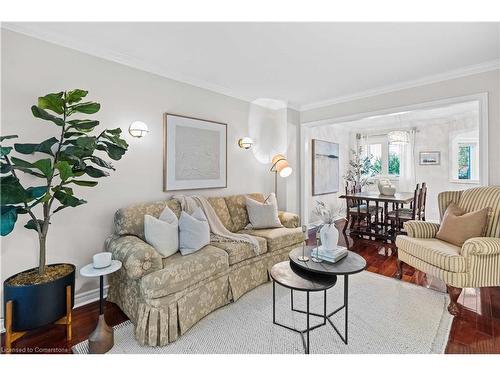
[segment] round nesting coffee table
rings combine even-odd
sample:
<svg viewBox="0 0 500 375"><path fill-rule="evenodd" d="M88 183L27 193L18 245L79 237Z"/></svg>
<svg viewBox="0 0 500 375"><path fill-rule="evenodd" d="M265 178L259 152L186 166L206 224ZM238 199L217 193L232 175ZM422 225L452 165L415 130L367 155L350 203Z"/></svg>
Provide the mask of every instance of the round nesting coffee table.
<svg viewBox="0 0 500 375"><path fill-rule="evenodd" d="M283 327L295 332L300 333L305 353L309 354L310 343L309 338L310 331L322 326L326 325L327 316L326 307L327 296L326 291L335 285L337 281L337 276L333 275L324 275L314 274L307 272L288 261L284 261L274 265L271 270L270 274L273 281L273 324ZM306 329L302 330L280 323L276 321L276 299L275 295L276 283L291 290L291 306L292 310L306 314ZM310 292L320 292L324 291L324 311L323 315L317 314L310 312ZM293 306L293 291L301 291L306 292L306 311L296 310ZM323 317L323 322L310 327L310 315Z"/></svg>
<svg viewBox="0 0 500 375"><path fill-rule="evenodd" d="M292 250L289 254L290 263L294 266L302 270L310 275L321 276L344 276L344 304L329 314L324 313L323 315L313 313L309 314L327 319L344 343L348 344L348 287L349 275L355 274L365 270L367 263L363 257L349 250L348 255L344 258L335 263L330 263L325 261L318 263L311 261L304 262L298 259L302 254L303 250L302 246ZM342 310L345 309L344 337L331 320L330 317ZM311 253L315 251L315 247L311 246L306 246L303 254L311 259ZM292 293L292 311L303 312L293 309L293 290ZM326 300L326 290L325 292L325 302Z"/></svg>

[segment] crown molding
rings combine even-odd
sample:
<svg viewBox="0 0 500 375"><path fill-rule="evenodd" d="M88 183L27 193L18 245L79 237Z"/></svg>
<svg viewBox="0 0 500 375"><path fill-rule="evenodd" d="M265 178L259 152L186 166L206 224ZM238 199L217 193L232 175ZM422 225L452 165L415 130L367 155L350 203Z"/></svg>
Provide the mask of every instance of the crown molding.
<svg viewBox="0 0 500 375"><path fill-rule="evenodd" d="M498 59L446 72L396 84L384 86L377 88L363 91L357 93L302 105L299 110L302 112L323 107L357 100L393 92L422 86L440 82L490 71L500 69L500 59Z"/></svg>
<svg viewBox="0 0 500 375"><path fill-rule="evenodd" d="M88 43L83 42L67 36L54 33L35 27L21 23L1 22L1 28L54 44L100 58L143 71L155 74L162 77L210 91L219 94L240 100L250 103L259 98L246 95L229 88L215 84L166 69L138 58L109 49L100 48ZM299 106L288 103L287 107L299 111Z"/></svg>

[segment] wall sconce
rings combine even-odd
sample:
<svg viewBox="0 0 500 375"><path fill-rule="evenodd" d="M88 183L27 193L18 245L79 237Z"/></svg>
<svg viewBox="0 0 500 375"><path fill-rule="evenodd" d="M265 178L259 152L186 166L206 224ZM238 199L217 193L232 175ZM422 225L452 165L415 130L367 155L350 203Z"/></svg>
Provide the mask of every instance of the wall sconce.
<svg viewBox="0 0 500 375"><path fill-rule="evenodd" d="M275 173L275 182L274 186L275 190L275 194L277 197L277 176L278 174L283 178L290 176L292 172L292 168L290 167L288 162L284 155L280 154L278 154L273 157L272 162L272 166L270 170L270 171Z"/></svg>
<svg viewBox="0 0 500 375"><path fill-rule="evenodd" d="M137 138L141 138L146 135L149 131L147 125L143 122L139 121L135 121L130 125L129 130L130 135Z"/></svg>
<svg viewBox="0 0 500 375"><path fill-rule="evenodd" d="M253 141L250 137L243 137L238 140L238 146L241 148L246 149L250 149L253 145L254 142Z"/></svg>

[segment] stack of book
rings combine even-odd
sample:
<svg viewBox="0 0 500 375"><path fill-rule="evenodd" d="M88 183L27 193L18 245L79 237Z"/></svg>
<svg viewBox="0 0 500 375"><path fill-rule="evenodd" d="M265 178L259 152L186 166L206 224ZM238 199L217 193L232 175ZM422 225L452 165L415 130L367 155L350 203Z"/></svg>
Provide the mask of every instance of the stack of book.
<svg viewBox="0 0 500 375"><path fill-rule="evenodd" d="M325 249L321 246L318 247L320 248L313 250L312 254L317 258L331 263L335 263L347 256L348 252L346 248L338 246L338 247L332 250L330 249Z"/></svg>

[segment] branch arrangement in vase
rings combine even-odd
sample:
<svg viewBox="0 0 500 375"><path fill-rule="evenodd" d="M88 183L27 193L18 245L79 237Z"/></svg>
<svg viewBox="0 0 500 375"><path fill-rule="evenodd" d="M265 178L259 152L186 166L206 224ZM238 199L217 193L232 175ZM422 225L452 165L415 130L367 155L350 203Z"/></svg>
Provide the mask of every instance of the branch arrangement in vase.
<svg viewBox="0 0 500 375"><path fill-rule="evenodd" d="M351 156L347 170L343 177L346 181L351 183L355 186L364 187L362 186L373 184L374 182L370 180L376 173L376 168L372 162L372 155L363 156L363 149L361 145L356 149L351 149Z"/></svg>
<svg viewBox="0 0 500 375"><path fill-rule="evenodd" d="M46 241L51 217L56 213L68 207L76 207L88 202L75 196L72 186L94 187L98 183L95 179L108 176L108 170L116 169L107 159L120 160L128 148L128 144L121 136L121 129L104 129L96 135L92 134L99 125L99 121L88 119L82 119L80 115L89 115L97 113L100 109L100 103L90 101L82 102L89 92L79 89L49 94L38 98L38 105L31 106L32 116L52 123L57 127L58 135L37 143L15 143L13 147L1 145L1 235L6 236L12 231L20 215L28 215L29 219L24 227L36 231L39 239L39 259L38 274L42 275L45 271L46 259ZM21 182L19 173L29 175L42 180L36 186L24 187ZM13 150L22 155L44 155L36 161L29 161L11 155ZM16 135L9 135L0 137L0 143L19 137Z"/></svg>

